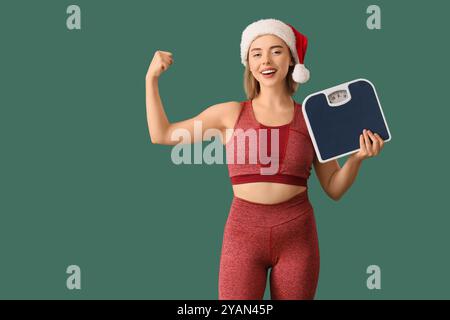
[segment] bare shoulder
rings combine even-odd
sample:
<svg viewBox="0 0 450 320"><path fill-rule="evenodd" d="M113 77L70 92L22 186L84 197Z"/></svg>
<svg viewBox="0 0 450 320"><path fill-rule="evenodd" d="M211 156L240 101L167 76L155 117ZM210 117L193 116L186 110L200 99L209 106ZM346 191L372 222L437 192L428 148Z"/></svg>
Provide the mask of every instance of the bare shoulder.
<svg viewBox="0 0 450 320"><path fill-rule="evenodd" d="M214 108L217 108L221 118L221 128L222 126L221 133L222 133L220 137L222 144L227 143L227 135L226 133L228 129L233 129L238 118L241 112L243 105L241 102L235 101L230 101L228 102L220 103L214 106Z"/></svg>
<svg viewBox="0 0 450 320"><path fill-rule="evenodd" d="M223 103L223 119L225 128L233 128L238 117L239 117L241 110L243 106L241 102L235 101L231 101Z"/></svg>
<svg viewBox="0 0 450 320"><path fill-rule="evenodd" d="M233 126L234 122L232 121L237 118L241 109L241 103L236 101L229 101L227 102L223 102L211 105L205 109L197 116L193 119L202 121L206 124L205 128L219 128L222 130Z"/></svg>

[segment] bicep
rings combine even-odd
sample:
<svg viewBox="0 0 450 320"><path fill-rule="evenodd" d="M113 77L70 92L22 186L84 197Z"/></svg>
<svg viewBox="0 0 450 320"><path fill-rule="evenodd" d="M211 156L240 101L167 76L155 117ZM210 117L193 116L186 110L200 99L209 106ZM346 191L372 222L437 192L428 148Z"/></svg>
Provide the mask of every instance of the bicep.
<svg viewBox="0 0 450 320"><path fill-rule="evenodd" d="M224 127L224 120L226 111L229 106L229 102L213 105L208 107L196 116L182 121L171 123L168 128L165 138L165 144L174 145L180 143L195 143L206 139L210 139L211 135L219 134ZM209 130L208 135L204 135L206 130Z"/></svg>
<svg viewBox="0 0 450 320"><path fill-rule="evenodd" d="M321 185L325 192L328 192L328 188L330 180L332 176L336 171L340 169L340 166L337 160L327 161L329 162L324 163L320 163L317 158L317 156L315 156L313 162L315 171L319 181Z"/></svg>

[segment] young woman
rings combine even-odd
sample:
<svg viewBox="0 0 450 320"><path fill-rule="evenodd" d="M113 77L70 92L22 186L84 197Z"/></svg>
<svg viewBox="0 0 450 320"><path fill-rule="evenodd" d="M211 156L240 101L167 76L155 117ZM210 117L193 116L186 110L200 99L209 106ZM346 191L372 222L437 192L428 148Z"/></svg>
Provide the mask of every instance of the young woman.
<svg viewBox="0 0 450 320"><path fill-rule="evenodd" d="M248 100L240 102L233 101L212 105L193 118L175 123L168 122L159 94L158 77L172 65L173 59L171 52L157 51L154 55L146 76L146 99L148 124L152 143L175 145L181 141L171 139L172 133L178 129L189 130L194 144L200 139L194 132L194 121L201 121L203 133L209 129L219 129L222 143L226 146L228 168L234 195L224 232L219 274L219 299L263 299L268 272L270 268L270 290L272 299L313 299L317 287L320 264L318 239L313 208L308 198L307 183L312 165L323 189L329 197L338 201L353 183L363 160L378 155L385 144L379 135L365 129L359 137L360 150L349 157L342 168L336 160L325 163L318 162L302 113L301 107L292 97L299 85L309 80L309 72L303 64L307 46L307 38L290 25L275 19L261 19L247 26L243 32L241 42L241 61L245 67L244 85ZM270 174L263 174L262 169L269 165L259 159L256 163L249 161L256 142L258 151L264 144L272 161L277 164L276 170ZM241 135L251 130L256 131L256 136L263 139L252 140L250 135ZM244 155L245 162L238 162L239 152Z"/></svg>

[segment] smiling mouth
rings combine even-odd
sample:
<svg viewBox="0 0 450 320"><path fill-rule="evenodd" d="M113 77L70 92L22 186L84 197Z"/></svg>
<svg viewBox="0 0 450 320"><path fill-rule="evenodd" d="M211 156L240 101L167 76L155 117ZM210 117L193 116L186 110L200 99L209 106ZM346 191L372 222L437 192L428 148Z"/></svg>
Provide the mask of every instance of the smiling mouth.
<svg viewBox="0 0 450 320"><path fill-rule="evenodd" d="M268 73L263 73L261 72L262 77L266 78L270 78L274 77L275 72L276 74L276 69L275 71Z"/></svg>
<svg viewBox="0 0 450 320"><path fill-rule="evenodd" d="M261 74L266 75L268 75L276 73L277 70L276 69L272 69L272 71L270 72L261 72Z"/></svg>

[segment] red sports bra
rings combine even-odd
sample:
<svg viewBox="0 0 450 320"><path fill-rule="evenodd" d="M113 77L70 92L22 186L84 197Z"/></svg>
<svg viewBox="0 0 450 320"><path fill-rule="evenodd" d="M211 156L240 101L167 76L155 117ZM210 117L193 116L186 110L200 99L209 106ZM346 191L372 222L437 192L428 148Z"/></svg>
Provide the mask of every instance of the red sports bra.
<svg viewBox="0 0 450 320"><path fill-rule="evenodd" d="M231 136L226 143L226 153L229 175L233 185L252 182L274 182L286 184L307 186L307 179L309 178L315 153L313 145L303 117L301 105L294 101L295 108L294 117L290 123L279 126L267 126L260 123L256 120L251 100L241 102L242 107ZM278 142L278 148L272 144Z"/></svg>

